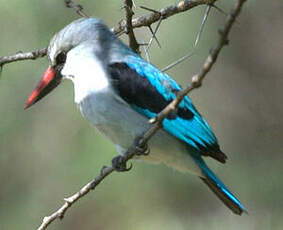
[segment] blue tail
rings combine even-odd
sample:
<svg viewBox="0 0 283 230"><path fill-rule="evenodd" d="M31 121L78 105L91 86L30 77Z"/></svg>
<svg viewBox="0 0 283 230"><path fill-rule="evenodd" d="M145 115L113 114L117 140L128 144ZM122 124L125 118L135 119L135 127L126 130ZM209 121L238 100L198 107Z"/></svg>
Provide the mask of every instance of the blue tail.
<svg viewBox="0 0 283 230"><path fill-rule="evenodd" d="M243 211L247 213L246 209L241 203L225 186L220 180L208 167L203 160L199 158L200 159L195 159L196 163L198 164L202 171L205 177L200 177L203 181L218 197L222 202L236 214L241 215Z"/></svg>

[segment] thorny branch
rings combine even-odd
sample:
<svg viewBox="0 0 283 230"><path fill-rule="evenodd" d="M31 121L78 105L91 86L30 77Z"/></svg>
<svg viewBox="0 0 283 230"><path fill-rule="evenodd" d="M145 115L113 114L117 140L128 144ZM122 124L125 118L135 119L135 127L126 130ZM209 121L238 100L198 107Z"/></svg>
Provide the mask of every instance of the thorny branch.
<svg viewBox="0 0 283 230"><path fill-rule="evenodd" d="M227 15L225 23L223 27L219 32L220 36L214 48L210 52L203 65L199 73L192 77L192 82L184 89L178 93L175 100L174 100L162 111L153 119L150 120L150 123L154 124L142 137L139 145L144 146L148 141L162 126L162 122L178 105L187 94L194 89L200 87L205 76L209 72L213 65L216 61L219 54L223 47L228 44L228 35L237 17L240 13L242 7L246 0L238 0L234 8L231 13ZM65 203L55 212L49 216L45 217L41 225L37 230L43 230L57 218L63 219L64 215L71 205L84 196L91 190L95 189L97 185L101 182L109 175L115 170L112 166L108 167L104 166L101 170L100 174L93 180L86 185L78 192L68 198L65 199ZM134 156L135 156L137 146L134 143L128 150L124 157L124 162L126 162Z"/></svg>
<svg viewBox="0 0 283 230"><path fill-rule="evenodd" d="M184 12L193 8L200 5L214 5L214 3L218 0L194 0L196 1L188 0L183 0L169 6L161 9L158 11L154 11L151 13L147 15L132 19L132 27L135 28L147 26L147 27L161 19L163 20L177 14ZM120 34L124 31L127 24L125 20L122 20L118 25L111 29L116 34Z"/></svg>
<svg viewBox="0 0 283 230"><path fill-rule="evenodd" d="M202 5L213 5L218 0L184 0L177 3L161 9L158 11L153 11L152 13L132 19L131 27L132 29L140 27L148 27L152 24L162 19L163 20L174 15L187 11L195 7ZM33 52L21 53L21 55L15 54L13 55L0 57L0 68L4 66L4 64L22 60L33 60L42 57L46 56L46 49L44 48ZM126 33L126 29L128 25L126 20L121 20L115 27L111 29L116 35L120 35ZM67 7L74 9L80 16L87 17L87 15L83 11L83 9L81 5L74 4L72 0L64 0Z"/></svg>

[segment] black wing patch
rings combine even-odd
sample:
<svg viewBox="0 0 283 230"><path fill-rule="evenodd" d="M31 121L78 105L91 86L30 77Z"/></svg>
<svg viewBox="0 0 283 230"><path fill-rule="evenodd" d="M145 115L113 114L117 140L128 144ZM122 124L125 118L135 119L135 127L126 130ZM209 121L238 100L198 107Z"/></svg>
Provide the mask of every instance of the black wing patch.
<svg viewBox="0 0 283 230"><path fill-rule="evenodd" d="M198 147L201 151L201 155L205 156L209 156L217 160L222 163L226 163L227 158L226 154L221 151L220 148L220 147L217 143L213 145L206 145L205 147L197 143L196 143Z"/></svg>
<svg viewBox="0 0 283 230"><path fill-rule="evenodd" d="M158 113L164 109L171 101L166 100L156 89L154 86L152 86L148 79L144 77L140 77L136 71L130 68L127 64L123 63L114 63L109 66L110 73L112 80L112 84L119 94L126 102L130 104L135 105L143 109L147 109L154 113ZM193 118L194 114L190 110L186 108L178 108L178 110L169 114L168 119L174 119L178 116L184 119L189 119Z"/></svg>

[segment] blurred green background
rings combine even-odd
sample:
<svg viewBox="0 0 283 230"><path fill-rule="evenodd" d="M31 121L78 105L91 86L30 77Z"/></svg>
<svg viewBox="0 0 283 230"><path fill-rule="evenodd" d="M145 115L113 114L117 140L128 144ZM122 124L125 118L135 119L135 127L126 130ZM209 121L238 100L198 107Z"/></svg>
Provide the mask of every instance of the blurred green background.
<svg viewBox="0 0 283 230"><path fill-rule="evenodd" d="M237 229L278 230L283 228L283 75L282 61L283 57L283 1L261 1L249 0L230 36L230 45L224 49L212 71L208 75L201 88L192 92L191 96L195 104L211 125L217 136L224 152L228 153L229 159L225 166L208 159L210 165L220 177L248 208L249 215L237 216L232 214L197 177L177 172L162 165L150 165L140 162L134 162L134 169L127 173L115 173L106 179L95 191L89 194L70 209L62 221L56 221L48 229L164 229L182 230L187 229L218 229L232 230ZM73 101L73 87L71 82L65 82L46 98L27 111L23 109L26 99L48 65L47 59L43 58L33 61L25 61L5 65L1 74L0 87L0 230L15 229L36 229L44 216L56 210L63 202L63 198L72 194L99 173L101 165L108 165L115 154L113 146L82 118ZM18 51L29 51L46 46L53 34L70 22L78 17L73 11L64 7L63 1L53 0L0 0L0 56L12 54ZM163 21L157 36L162 46L160 50L154 41L150 50L151 62L161 68L190 52L206 7L203 6ZM184 86L189 82L192 75L199 70L208 52L218 37L217 30L223 23L225 16L215 10L212 10L196 53L191 59L177 66L168 72L174 78ZM112 0L98 1L79 1L84 7L87 14L102 18L111 28L124 16L124 12L121 8L123 1ZM175 2L171 0L145 1L135 0L137 6L143 5L157 9ZM137 30L137 37L140 42L146 42L151 38L147 28ZM217 5L228 13L235 1L220 0ZM141 9L136 9L136 15L148 13Z"/></svg>

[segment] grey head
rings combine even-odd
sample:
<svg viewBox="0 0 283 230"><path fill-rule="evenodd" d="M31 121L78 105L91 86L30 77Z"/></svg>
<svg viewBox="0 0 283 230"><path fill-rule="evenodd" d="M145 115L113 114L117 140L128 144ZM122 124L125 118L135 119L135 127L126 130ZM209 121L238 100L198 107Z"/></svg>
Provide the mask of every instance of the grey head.
<svg viewBox="0 0 283 230"><path fill-rule="evenodd" d="M95 48L103 47L108 44L118 39L116 37L108 28L103 22L102 20L95 18L83 18L76 20L71 23L65 27L55 35L51 40L50 45L49 43L47 54L52 67L58 64L56 60L58 57L60 60L59 54L62 53L67 54L67 52L75 47L84 43L88 43L89 47Z"/></svg>
<svg viewBox="0 0 283 230"><path fill-rule="evenodd" d="M53 90L57 86L58 86L63 78L61 71L66 64L66 60L69 51L76 50L82 53L88 51L97 57L97 60L109 61L115 59L120 59L122 55L120 51L121 45L127 53L130 49L119 40L108 28L101 20L94 18L83 18L75 21L66 26L53 37L48 47L47 53L50 63L50 65L28 99L25 109L34 104Z"/></svg>

